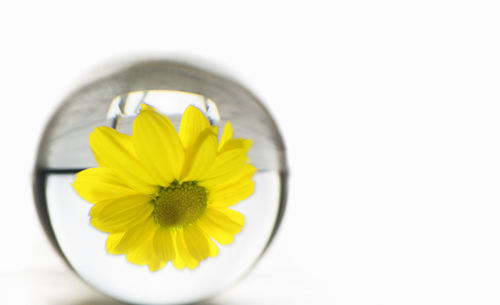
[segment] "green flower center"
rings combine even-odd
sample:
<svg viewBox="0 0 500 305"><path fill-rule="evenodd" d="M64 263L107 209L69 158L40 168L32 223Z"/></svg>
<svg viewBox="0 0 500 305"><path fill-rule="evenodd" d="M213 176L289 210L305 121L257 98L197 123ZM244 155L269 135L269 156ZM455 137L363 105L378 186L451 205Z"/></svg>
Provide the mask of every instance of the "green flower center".
<svg viewBox="0 0 500 305"><path fill-rule="evenodd" d="M197 182L190 181L180 184L176 181L174 181L166 188L162 188L155 199L153 201L154 207L153 215L156 223L165 227L179 227L193 222L203 214L207 205L207 192L205 188L198 185Z"/></svg>

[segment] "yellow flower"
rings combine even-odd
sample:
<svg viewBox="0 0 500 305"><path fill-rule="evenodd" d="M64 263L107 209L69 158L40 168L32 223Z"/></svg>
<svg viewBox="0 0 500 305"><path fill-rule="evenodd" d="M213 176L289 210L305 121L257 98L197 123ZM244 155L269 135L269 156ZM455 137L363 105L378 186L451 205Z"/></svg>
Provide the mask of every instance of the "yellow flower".
<svg viewBox="0 0 500 305"><path fill-rule="evenodd" d="M189 106L183 115L178 134L168 118L151 107L143 104L141 111L134 121L131 137L108 127L98 127L89 135L90 145L99 167L83 170L77 174L73 187L82 198L94 204L90 212L91 225L108 234L106 245L107 252L113 254L125 254L128 261L140 265L147 265L151 271L159 270L170 260L177 269L198 267L200 261L218 255L218 248L214 241L223 245L233 243L233 236L240 231L244 223L243 215L229 207L253 194L254 184L251 178L257 169L249 163L247 155L251 145L250 139L233 138L233 131L229 121L225 126L221 138L217 142L217 126L211 126L206 117L195 107Z"/></svg>

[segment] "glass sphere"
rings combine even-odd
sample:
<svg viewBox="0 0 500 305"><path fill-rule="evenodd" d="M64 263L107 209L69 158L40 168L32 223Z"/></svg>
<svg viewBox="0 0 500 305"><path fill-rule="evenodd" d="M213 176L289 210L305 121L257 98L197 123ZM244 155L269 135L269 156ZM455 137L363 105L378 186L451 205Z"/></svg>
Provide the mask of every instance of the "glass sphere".
<svg viewBox="0 0 500 305"><path fill-rule="evenodd" d="M287 172L283 140L272 117L254 95L239 84L229 79L190 65L164 60L127 63L106 69L67 97L48 123L39 147L35 170L34 191L37 210L46 233L55 248L68 264L83 280L103 293L119 300L133 303L164 304L192 303L212 297L240 279L254 266L269 245L277 230L285 209ZM219 125L219 138L225 122L230 121L233 127L235 138L251 139L253 143L248 155L257 172L253 177L255 187L252 195L234 206L245 218L245 224L230 245L219 245L219 254L202 261L196 269L176 269L171 263L153 273L147 267L129 263L123 255L108 254L105 247L107 234L90 225L89 212L92 206L78 195L72 186L76 173L84 169L98 166L89 146L89 133L98 126L109 126L122 133L131 134L132 124L142 103L150 105L169 117L178 130L182 114L189 105L193 105L202 111L212 125Z"/></svg>

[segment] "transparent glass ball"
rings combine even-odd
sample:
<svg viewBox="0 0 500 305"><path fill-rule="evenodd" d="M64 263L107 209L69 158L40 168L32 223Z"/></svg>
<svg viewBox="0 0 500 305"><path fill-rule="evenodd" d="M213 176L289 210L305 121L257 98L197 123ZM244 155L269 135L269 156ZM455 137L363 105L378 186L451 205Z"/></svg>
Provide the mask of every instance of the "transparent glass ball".
<svg viewBox="0 0 500 305"><path fill-rule="evenodd" d="M104 294L125 302L151 304L175 304L196 302L214 296L244 276L255 264L266 250L276 233L285 209L287 172L283 141L272 117L254 95L237 83L229 79L193 66L165 60L130 62L107 68L67 97L48 123L41 141L36 162L34 190L37 210L44 228L52 244L71 268L86 282ZM212 125L220 125L219 134L226 121L231 121L235 137L251 139L253 144L249 154L251 162L258 170L254 176L255 188L253 195L232 207L244 215L245 225L232 244L219 246L219 255L202 261L197 268L178 270L169 263L161 270L152 273L146 266L140 266L129 263L123 255L108 254L105 247L107 235L90 225L89 209L93 206L81 198L71 186L77 172L97 165L89 146L88 135L97 126L109 126L130 135L133 121L142 102L153 106L170 118L177 129L184 109L193 104L208 117Z"/></svg>

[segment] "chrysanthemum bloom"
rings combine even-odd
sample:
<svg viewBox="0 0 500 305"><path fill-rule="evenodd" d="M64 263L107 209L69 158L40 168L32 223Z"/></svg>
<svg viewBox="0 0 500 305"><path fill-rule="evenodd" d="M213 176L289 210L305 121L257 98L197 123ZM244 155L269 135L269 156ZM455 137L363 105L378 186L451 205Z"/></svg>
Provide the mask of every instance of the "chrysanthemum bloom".
<svg viewBox="0 0 500 305"><path fill-rule="evenodd" d="M89 135L90 145L99 167L87 169L78 173L73 186L81 197L94 204L90 212L91 225L108 234L106 245L107 251L112 254L125 254L128 261L140 265L147 265L151 271L159 270L170 260L176 268L196 268L201 260L218 255L218 247L214 242L225 245L233 242L233 236L240 231L244 223L243 215L229 207L253 194L254 184L251 178L257 169L249 163L247 155L252 141L245 139L233 139L233 130L229 122L225 125L221 138L217 142L217 130L197 108L189 106L183 115L178 134L168 118L150 106L144 105L134 122L131 136L120 133L110 127L98 127Z"/></svg>

